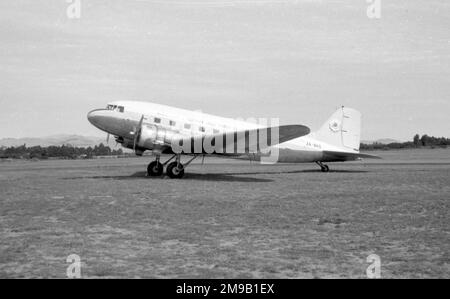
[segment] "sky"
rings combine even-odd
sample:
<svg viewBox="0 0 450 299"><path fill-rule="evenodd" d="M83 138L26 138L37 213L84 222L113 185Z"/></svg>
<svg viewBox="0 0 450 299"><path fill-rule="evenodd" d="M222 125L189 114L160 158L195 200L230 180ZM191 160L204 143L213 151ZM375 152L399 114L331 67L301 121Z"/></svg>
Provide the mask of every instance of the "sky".
<svg viewBox="0 0 450 299"><path fill-rule="evenodd" d="M362 139L394 138L400 140L410 140L415 133L450 137L450 2L441 0L381 0L381 14L379 19L368 18L366 0L242 0L161 0L157 1L81 0L80 19L67 17L67 0L15 0L0 2L0 138L39 137L59 134L104 135L87 121L86 114L92 109L105 107L107 102L118 100L137 100L154 102L234 118L280 117L280 124L304 124L314 130L319 128L337 108L343 105L360 110L363 115Z"/></svg>

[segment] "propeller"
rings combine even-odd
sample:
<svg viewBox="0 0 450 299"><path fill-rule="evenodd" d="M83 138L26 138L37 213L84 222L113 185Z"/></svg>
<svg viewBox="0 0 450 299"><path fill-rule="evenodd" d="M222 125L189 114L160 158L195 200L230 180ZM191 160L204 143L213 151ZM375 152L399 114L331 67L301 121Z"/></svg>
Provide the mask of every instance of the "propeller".
<svg viewBox="0 0 450 299"><path fill-rule="evenodd" d="M110 135L108 132L106 140L107 144L109 144Z"/></svg>
<svg viewBox="0 0 450 299"><path fill-rule="evenodd" d="M136 148L136 145L140 136L142 128L143 121L144 119L144 115L142 115L142 116L137 127L135 128L134 135L133 149L135 152Z"/></svg>

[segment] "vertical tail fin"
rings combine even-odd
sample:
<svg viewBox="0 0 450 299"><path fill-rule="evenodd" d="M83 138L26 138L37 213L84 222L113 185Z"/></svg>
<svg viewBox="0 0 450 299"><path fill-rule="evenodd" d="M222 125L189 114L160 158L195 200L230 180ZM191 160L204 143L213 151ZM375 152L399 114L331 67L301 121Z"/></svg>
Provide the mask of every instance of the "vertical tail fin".
<svg viewBox="0 0 450 299"><path fill-rule="evenodd" d="M353 108L340 107L316 133L316 138L321 141L347 150L359 151L360 145L361 123L361 113Z"/></svg>

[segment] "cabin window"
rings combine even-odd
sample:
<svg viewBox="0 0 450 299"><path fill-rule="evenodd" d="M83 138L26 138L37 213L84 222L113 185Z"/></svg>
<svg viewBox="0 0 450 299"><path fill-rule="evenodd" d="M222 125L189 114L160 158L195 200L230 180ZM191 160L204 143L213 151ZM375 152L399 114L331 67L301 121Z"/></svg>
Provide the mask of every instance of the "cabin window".
<svg viewBox="0 0 450 299"><path fill-rule="evenodd" d="M191 128L191 124L184 124L184 128L188 130L192 129Z"/></svg>
<svg viewBox="0 0 450 299"><path fill-rule="evenodd" d="M157 124L161 123L161 119L159 118L154 118L154 123L159 123Z"/></svg>
<svg viewBox="0 0 450 299"><path fill-rule="evenodd" d="M122 113L124 112L124 107L122 106L118 106L118 111Z"/></svg>
<svg viewBox="0 0 450 299"><path fill-rule="evenodd" d="M170 127L171 126L175 126L176 124L176 122L171 120L169 122Z"/></svg>

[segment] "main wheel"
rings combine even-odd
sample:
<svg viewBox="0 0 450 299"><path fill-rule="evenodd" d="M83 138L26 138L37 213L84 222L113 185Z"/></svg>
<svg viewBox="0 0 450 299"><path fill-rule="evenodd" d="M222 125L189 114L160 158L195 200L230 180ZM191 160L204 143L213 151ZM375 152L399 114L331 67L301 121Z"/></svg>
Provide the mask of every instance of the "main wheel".
<svg viewBox="0 0 450 299"><path fill-rule="evenodd" d="M182 178L184 175L184 170L183 165L176 162L171 162L167 167L166 174L171 178ZM178 167L180 166L181 168Z"/></svg>
<svg viewBox="0 0 450 299"><path fill-rule="evenodd" d="M147 172L148 176L161 176L163 172L163 166L160 162L156 161L154 161L150 163L147 168Z"/></svg>
<svg viewBox="0 0 450 299"><path fill-rule="evenodd" d="M322 172L329 172L329 168L328 165L323 165L322 169L321 167Z"/></svg>

